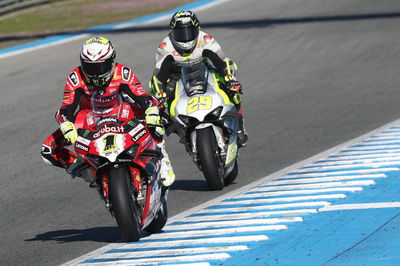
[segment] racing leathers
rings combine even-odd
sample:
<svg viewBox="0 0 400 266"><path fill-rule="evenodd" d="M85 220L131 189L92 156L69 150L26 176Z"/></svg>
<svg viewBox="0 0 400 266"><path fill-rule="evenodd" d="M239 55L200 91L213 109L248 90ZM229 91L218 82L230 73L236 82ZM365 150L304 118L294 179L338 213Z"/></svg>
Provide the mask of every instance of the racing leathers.
<svg viewBox="0 0 400 266"><path fill-rule="evenodd" d="M225 79L225 83L222 87L235 105L238 112L241 116L238 132L238 143L241 147L246 144L247 134L244 127L243 122L240 94L242 93L240 84L236 81L235 76L236 65L226 56L218 42L210 35L200 30L197 43L190 53L186 53L174 45L171 34L164 38L158 47L155 60L155 66L153 76L150 85L152 91L162 108L164 102L169 105L173 101L176 81L180 79L181 75L180 70L182 66L195 64L204 60L209 64L215 68L219 75Z"/></svg>
<svg viewBox="0 0 400 266"><path fill-rule="evenodd" d="M144 91L140 82L134 73L127 66L116 63L113 77L106 87L96 88L87 83L82 72L81 67L77 67L69 73L64 89L63 101L61 107L56 113L56 120L61 126L67 122L75 123L75 127L79 129L78 121L75 121L79 114L85 114L91 110L91 100L95 92L106 95L120 94L123 101L128 102L139 116L144 118L146 110L157 108L157 100L153 97ZM43 160L47 163L58 167L67 168L77 160L76 154L67 148L71 143L65 139L65 133L59 128L44 141L41 152ZM160 135L158 145L162 148L164 157L162 160L161 173L161 177L165 185L171 185L175 177L167 154L165 150L164 143Z"/></svg>

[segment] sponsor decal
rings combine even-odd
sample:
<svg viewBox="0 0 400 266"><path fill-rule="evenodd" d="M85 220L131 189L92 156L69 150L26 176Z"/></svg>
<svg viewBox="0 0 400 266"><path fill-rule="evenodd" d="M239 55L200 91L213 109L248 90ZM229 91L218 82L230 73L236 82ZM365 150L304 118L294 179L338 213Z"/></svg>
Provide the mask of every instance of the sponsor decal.
<svg viewBox="0 0 400 266"><path fill-rule="evenodd" d="M132 127L136 125L136 123L131 120L132 121L127 122L128 125L132 126Z"/></svg>
<svg viewBox="0 0 400 266"><path fill-rule="evenodd" d="M130 111L129 112L130 107L125 105L123 105L122 114L121 113L121 118L128 118Z"/></svg>
<svg viewBox="0 0 400 266"><path fill-rule="evenodd" d="M98 125L100 125L106 123L118 123L118 120L116 118L110 117L106 117L108 118L100 119L102 120L98 121Z"/></svg>
<svg viewBox="0 0 400 266"><path fill-rule="evenodd" d="M132 140L136 142L137 141L147 133L147 131L145 128L143 129L133 137L132 136Z"/></svg>
<svg viewBox="0 0 400 266"><path fill-rule="evenodd" d="M42 147L42 154L51 154L51 148L48 146L43 144Z"/></svg>
<svg viewBox="0 0 400 266"><path fill-rule="evenodd" d="M90 140L84 138L80 136L79 137L78 135L77 142L79 142L86 145L90 145Z"/></svg>
<svg viewBox="0 0 400 266"><path fill-rule="evenodd" d="M118 150L118 148L116 144L116 135L110 135L103 139L103 141L105 144L105 146L103 152L106 153L116 150Z"/></svg>
<svg viewBox="0 0 400 266"><path fill-rule="evenodd" d="M72 72L69 76L69 81L75 86L77 86L79 83L78 77L76 72Z"/></svg>
<svg viewBox="0 0 400 266"><path fill-rule="evenodd" d="M178 66L190 66L200 63L203 59L204 58L199 58L197 59L189 60L181 62L179 62L175 61L174 64Z"/></svg>
<svg viewBox="0 0 400 266"><path fill-rule="evenodd" d="M159 48L162 49L166 48L166 46L167 46L165 42L161 42L163 43L160 43Z"/></svg>
<svg viewBox="0 0 400 266"><path fill-rule="evenodd" d="M123 80L128 81L129 79L130 73L130 69L126 67L123 67L122 70L122 76Z"/></svg>
<svg viewBox="0 0 400 266"><path fill-rule="evenodd" d="M136 127L131 130L128 134L132 136L136 135L139 131L143 129L145 127L141 124L138 124ZM129 122L128 123L129 125Z"/></svg>
<svg viewBox="0 0 400 266"><path fill-rule="evenodd" d="M94 138L97 138L106 133L123 133L124 131L124 127L122 126L111 126L105 125L100 131L93 135Z"/></svg>
<svg viewBox="0 0 400 266"><path fill-rule="evenodd" d="M91 116L88 116L86 120L88 125L93 125L94 124L94 120L93 116L89 115Z"/></svg>
<svg viewBox="0 0 400 266"><path fill-rule="evenodd" d="M85 131L83 135L85 137L87 137L90 133L92 131L86 130Z"/></svg>
<svg viewBox="0 0 400 266"><path fill-rule="evenodd" d="M78 142L76 142L75 145L75 147L84 151L87 152L89 151L89 147L86 146Z"/></svg>

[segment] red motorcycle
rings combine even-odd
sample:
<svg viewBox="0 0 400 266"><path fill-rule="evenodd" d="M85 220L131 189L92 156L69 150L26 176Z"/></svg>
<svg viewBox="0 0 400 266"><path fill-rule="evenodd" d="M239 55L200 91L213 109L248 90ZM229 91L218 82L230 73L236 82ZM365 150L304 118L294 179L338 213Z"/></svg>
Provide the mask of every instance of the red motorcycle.
<svg viewBox="0 0 400 266"><path fill-rule="evenodd" d="M108 102L107 98L98 98L101 108L92 107L90 111L78 113L75 124L78 129L78 138L74 146L79 162L67 170L72 176L80 176L91 182L89 186L97 188L100 195L105 201L107 208L116 219L123 241L139 241L142 229L152 233L160 232L167 221L167 208L166 197L167 189L162 185L159 174L162 156L161 150L156 144L148 128L139 120L135 118L135 111L129 104L121 101L118 94L112 97L118 97L118 103L113 106L101 105ZM95 102L92 106L96 106Z"/></svg>

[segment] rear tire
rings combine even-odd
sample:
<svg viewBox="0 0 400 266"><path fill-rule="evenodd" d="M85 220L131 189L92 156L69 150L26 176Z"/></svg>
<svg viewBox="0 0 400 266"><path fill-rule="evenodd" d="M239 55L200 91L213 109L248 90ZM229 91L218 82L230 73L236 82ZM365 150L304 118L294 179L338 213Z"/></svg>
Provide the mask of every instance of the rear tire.
<svg viewBox="0 0 400 266"><path fill-rule="evenodd" d="M109 186L110 200L112 205L112 209L114 213L121 235L123 241L128 242L139 241L141 232L137 215L137 208L134 201L132 188L131 179L127 168L112 168L109 173Z"/></svg>
<svg viewBox="0 0 400 266"><path fill-rule="evenodd" d="M224 181L225 185L229 185L229 184L233 183L233 182L236 178L238 174L238 165L237 160L235 160L235 164L233 168L229 174L224 178Z"/></svg>
<svg viewBox="0 0 400 266"><path fill-rule="evenodd" d="M163 191L160 199L162 203L160 208L157 212L156 216L152 221L145 229L147 232L152 233L157 233L161 232L167 221L168 217L167 203L165 197L165 193L168 188L164 187L162 187Z"/></svg>
<svg viewBox="0 0 400 266"><path fill-rule="evenodd" d="M207 183L209 190L222 190L224 186L224 171L223 166L220 165L220 159L217 154L217 145L215 136L213 131L211 127L205 127L207 128L200 129L196 131L197 135L197 146L201 167Z"/></svg>

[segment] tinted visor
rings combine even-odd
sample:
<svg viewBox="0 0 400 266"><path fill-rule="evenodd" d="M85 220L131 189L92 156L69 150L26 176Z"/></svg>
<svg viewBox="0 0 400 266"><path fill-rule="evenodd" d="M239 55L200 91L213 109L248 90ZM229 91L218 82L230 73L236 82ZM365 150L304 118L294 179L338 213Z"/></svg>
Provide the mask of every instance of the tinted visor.
<svg viewBox="0 0 400 266"><path fill-rule="evenodd" d="M108 73L112 70L113 65L113 61L111 58L107 60L102 62L90 62L82 61L81 64L82 69L85 74L89 77L97 76L101 76Z"/></svg>
<svg viewBox="0 0 400 266"><path fill-rule="evenodd" d="M182 42L187 42L192 41L197 38L199 31L197 27L184 27L182 28L173 28L172 31L173 37L175 41Z"/></svg>

